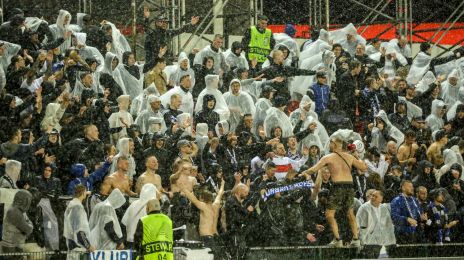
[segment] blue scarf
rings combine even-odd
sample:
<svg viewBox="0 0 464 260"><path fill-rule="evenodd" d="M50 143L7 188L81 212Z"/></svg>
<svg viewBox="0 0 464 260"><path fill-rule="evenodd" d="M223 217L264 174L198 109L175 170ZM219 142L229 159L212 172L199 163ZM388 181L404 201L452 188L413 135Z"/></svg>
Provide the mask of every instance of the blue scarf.
<svg viewBox="0 0 464 260"><path fill-rule="evenodd" d="M287 192L293 190L300 189L310 189L315 185L311 182L307 181L302 181L304 182L300 182L287 185L269 189L266 192L263 196L263 200L265 201L270 197L276 194L276 193L280 193Z"/></svg>

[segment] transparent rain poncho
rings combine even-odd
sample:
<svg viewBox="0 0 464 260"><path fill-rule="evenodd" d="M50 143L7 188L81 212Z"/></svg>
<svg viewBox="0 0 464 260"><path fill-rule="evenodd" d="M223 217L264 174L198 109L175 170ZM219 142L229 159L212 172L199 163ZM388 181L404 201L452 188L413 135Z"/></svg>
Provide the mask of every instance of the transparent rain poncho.
<svg viewBox="0 0 464 260"><path fill-rule="evenodd" d="M240 122L244 114L249 114L254 115L256 109L252 97L247 93L241 90L241 82L237 79L235 79L230 82L229 91L223 95L226 103L230 111L230 115L229 119L230 125L230 131L234 131ZM236 83L240 84L240 89L237 95L232 94L232 85Z"/></svg>
<svg viewBox="0 0 464 260"><path fill-rule="evenodd" d="M136 164L134 159L130 152L130 138L122 138L118 140L117 147L116 147L118 152L114 157L112 161L112 166L111 164L110 172L111 174L117 171L117 164L118 158L122 157L123 156L127 158L129 163L129 165L127 173L129 180L132 180L136 173Z"/></svg>
<svg viewBox="0 0 464 260"><path fill-rule="evenodd" d="M270 100L266 98L263 97L258 99L255 105L256 108L255 113L253 117L253 127L255 133L259 125L263 125L265 119L267 114L267 110L272 107L272 104Z"/></svg>
<svg viewBox="0 0 464 260"><path fill-rule="evenodd" d="M320 123L319 123L317 119L311 116L308 116L305 121L302 127L302 128L306 129L310 124L314 123L319 124L316 128L313 133L311 133L305 137L300 141L300 146L303 147L308 147L308 148L314 145L316 145L322 153L324 151L323 148L323 143L328 141L328 135L326 139L327 140L322 141L320 137L319 128Z"/></svg>
<svg viewBox="0 0 464 260"><path fill-rule="evenodd" d="M446 81L445 82L441 84L441 96L443 100L447 106L451 106L456 102L458 101L458 96L459 90L463 85L461 81L461 77L459 71L455 68L448 76ZM454 78L457 80L457 84L453 86L450 82L450 78Z"/></svg>
<svg viewBox="0 0 464 260"><path fill-rule="evenodd" d="M135 63L135 65L138 69L140 77L138 79L131 74L126 68L125 66L128 66L127 61L123 59L121 64L121 61L118 66L122 78L128 95L130 95L131 99L135 99L137 96L141 94L143 90L144 82L143 64L141 64ZM123 57L124 59L124 54Z"/></svg>
<svg viewBox="0 0 464 260"><path fill-rule="evenodd" d="M202 149L207 145L205 144L209 141L208 134L208 125L205 123L198 123L196 126L196 137L195 135L196 143L197 145L200 150L204 150Z"/></svg>
<svg viewBox="0 0 464 260"><path fill-rule="evenodd" d="M219 114L221 120L228 120L230 115L229 107L228 106L222 93L218 89L219 79L219 75L205 75L205 79L206 87L200 93L197 99L195 106L195 114L201 111L203 107L203 99L206 94L213 95L216 101L214 111Z"/></svg>
<svg viewBox="0 0 464 260"><path fill-rule="evenodd" d="M426 119L427 124L431 129L433 131L441 129L444 125L444 121L440 115L441 110L445 105L445 103L441 100L436 99L432 101L431 113Z"/></svg>
<svg viewBox="0 0 464 260"><path fill-rule="evenodd" d="M106 200L97 204L93 210L89 220L90 234L90 242L96 249L101 250L116 250L117 244L111 240L104 228L107 223L113 222L114 230L118 237L122 237L123 236L119 221L117 216L115 210L123 206L126 201L125 197L120 190L116 188L111 193Z"/></svg>
<svg viewBox="0 0 464 260"><path fill-rule="evenodd" d="M158 91L153 82L152 84L145 89L137 97L133 99L131 103L130 112L133 116L137 116L140 112L146 109L148 104L148 97L151 95L160 96Z"/></svg>
<svg viewBox="0 0 464 260"><path fill-rule="evenodd" d="M448 109L446 116L448 121L454 119L456 115L456 112L457 108L460 104L464 104L464 87L461 87L458 92L458 98L456 102Z"/></svg>
<svg viewBox="0 0 464 260"><path fill-rule="evenodd" d="M67 31L72 31L72 28L70 27L71 15L68 11L64 10L59 10L59 13L55 24L50 25L49 27L54 39L46 40L48 41L57 40L55 39L62 37L62 39ZM67 49L71 47L71 37L70 37L62 43L59 47L61 53L65 53ZM66 17L69 16L69 18L65 24L65 17Z"/></svg>
<svg viewBox="0 0 464 260"><path fill-rule="evenodd" d="M105 55L105 59L103 67L101 73L105 73L110 75L119 86L122 90L124 94L127 94L126 87L121 73L119 64L120 64L122 60L118 58L119 63L118 64L113 71L112 64L113 61L116 57L117 59L116 55L108 51Z"/></svg>
<svg viewBox="0 0 464 260"><path fill-rule="evenodd" d="M55 250L59 250L59 231L57 218L52 208L49 198L42 198L38 205L42 209L43 225L43 229L45 240L45 244L48 249Z"/></svg>
<svg viewBox="0 0 464 260"><path fill-rule="evenodd" d="M421 79L417 84L415 90L417 92L422 93L428 90L429 86L436 81L436 78L432 71L428 71Z"/></svg>
<svg viewBox="0 0 464 260"><path fill-rule="evenodd" d="M180 79L185 75L189 75L191 80L192 89L195 84L195 74L192 68L190 68L190 62L186 53L182 51L179 55L178 60L178 64L173 67L171 72L168 78L173 81L175 85L179 85L180 83ZM182 69L180 65L183 61L187 61L187 69Z"/></svg>
<svg viewBox="0 0 464 260"><path fill-rule="evenodd" d="M321 28L319 38L300 53L299 58L299 65L301 66L303 60L304 60L311 57L320 52L321 49L326 49L331 50L332 48L330 44L329 43L329 32Z"/></svg>
<svg viewBox="0 0 464 260"><path fill-rule="evenodd" d="M192 124L193 120L191 114L189 113L181 113L183 114L179 114L176 118L178 125L181 126L185 125L188 123L189 126L185 128L183 133L181 136L181 137L188 136L192 136L193 132L192 131Z"/></svg>
<svg viewBox="0 0 464 260"><path fill-rule="evenodd" d="M409 101L403 96L399 96L398 99L399 101L403 101L406 103L407 107L407 114L408 118L410 121L415 117L421 116L423 115L422 108Z"/></svg>
<svg viewBox="0 0 464 260"><path fill-rule="evenodd" d="M407 83L413 85L417 84L419 81L423 76L429 69L430 63L432 59L431 56L423 52L419 52L415 58L414 59L406 79Z"/></svg>
<svg viewBox="0 0 464 260"><path fill-rule="evenodd" d="M89 240L90 236L90 229L87 214L82 203L79 199L75 198L70 201L65 211L64 216L64 221L63 236L67 239L74 241L79 247L84 248L84 245L80 244L77 238L77 234L80 232L84 232L85 235ZM66 242L69 249L69 245L67 240Z"/></svg>
<svg viewBox="0 0 464 260"><path fill-rule="evenodd" d="M325 149L326 153L330 153L330 148L329 150L330 144L330 140L334 140L335 139L340 140L346 143L351 142L355 142L359 141L362 142L362 138L359 134L359 133L352 131L354 130L346 129L339 129L330 136L328 141L325 144Z"/></svg>
<svg viewBox="0 0 464 260"><path fill-rule="evenodd" d="M143 186L141 190L139 199L133 201L126 211L121 221L121 222L126 228L127 237L127 241L134 242L134 236L136 229L138 223L141 218L147 215L146 208L148 201L153 199L157 199L157 193L158 191L154 184L148 183Z"/></svg>
<svg viewBox="0 0 464 260"><path fill-rule="evenodd" d="M182 112L190 113L193 117L194 108L194 104L193 97L190 91L186 92L183 91L180 86L175 86L175 87L171 89L164 94L160 97L163 107L167 108L170 102L171 96L174 94L179 94L182 100L182 102L179 108L179 110L184 111Z"/></svg>
<svg viewBox="0 0 464 260"><path fill-rule="evenodd" d="M11 62L11 58L18 53L21 48L21 46L19 45L3 41L0 41L4 44L2 48L4 48L4 52L2 56L0 56L0 90L1 92L6 84L6 77L7 69L9 65Z"/></svg>
<svg viewBox="0 0 464 260"><path fill-rule="evenodd" d="M361 44L366 45L366 41L363 37L358 34L356 29L352 23L348 24L348 25L341 29L335 30L330 32L330 39L334 42L332 43L337 43L341 44L342 48L346 51L352 56L354 56L356 49L356 45ZM347 41L347 35L352 35L356 38L351 42Z"/></svg>
<svg viewBox="0 0 464 260"><path fill-rule="evenodd" d="M122 62L123 53L126 52L131 51L131 48L124 35L121 34L121 33L113 23L106 21L106 23L110 26L112 31L111 36L112 40L111 45L111 52L117 55L118 59Z"/></svg>
<svg viewBox="0 0 464 260"><path fill-rule="evenodd" d="M385 111L381 110L380 110L378 114L377 113L376 118L381 118L384 123L384 131L386 130L391 138L395 139L396 143L398 144L402 144L404 140L404 134L390 122L387 115ZM372 136L371 144L369 144L373 147L377 147L380 151L385 151L386 147L386 145L389 140L385 140L381 130L377 127L377 123L375 118L374 121L374 126L372 130L371 136Z"/></svg>
<svg viewBox="0 0 464 260"><path fill-rule="evenodd" d="M113 143L116 143L119 138L126 137L127 135L127 130L123 123L120 121L125 121L123 122L127 124L127 127L130 127L133 123L133 118L131 114L127 111L129 107L130 103L130 96L128 95L122 95L117 98L117 99L119 110L120 111L112 113L108 119L109 124L110 128L115 128L122 127L122 128L119 132L112 134Z"/></svg>
<svg viewBox="0 0 464 260"><path fill-rule="evenodd" d="M140 128L140 132L143 134L147 133L149 129L149 122L148 122L150 117L158 117L163 118L163 114L161 113L161 109L160 109L156 112L153 111L150 104L154 102L160 101L160 98L154 95L150 95L147 100L147 105L146 109L140 112L135 121L135 124L139 126ZM161 127L160 131L166 131L166 126L163 119L163 123Z"/></svg>
<svg viewBox="0 0 464 260"><path fill-rule="evenodd" d="M290 118L284 112L279 109L275 107L270 107L266 112L267 114L264 121L264 129L267 137L269 138L273 137L273 130L279 126L282 130L282 137L285 138L289 137L293 135L293 129Z"/></svg>
<svg viewBox="0 0 464 260"><path fill-rule="evenodd" d="M30 29L31 31L36 32L41 24L44 23L46 23L48 26L48 22L40 18L36 17L26 17L25 19L25 23L26 27Z"/></svg>
<svg viewBox="0 0 464 260"><path fill-rule="evenodd" d="M228 134L230 131L230 129L228 121L224 120L219 122L218 122L215 127L216 136L221 137Z"/></svg>

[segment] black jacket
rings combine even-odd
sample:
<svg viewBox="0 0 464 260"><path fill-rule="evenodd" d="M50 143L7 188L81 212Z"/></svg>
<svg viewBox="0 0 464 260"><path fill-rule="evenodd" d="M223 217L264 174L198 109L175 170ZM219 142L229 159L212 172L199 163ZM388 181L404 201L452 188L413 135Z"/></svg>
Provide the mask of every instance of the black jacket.
<svg viewBox="0 0 464 260"><path fill-rule="evenodd" d="M214 110L216 104L216 100L214 96L209 94L208 94L203 97L202 103L203 102L202 110L195 114L194 121L195 126L199 123L206 123L208 126L208 130L214 132L216 124L219 122L219 114L216 112ZM213 109L209 109L207 105L208 101L211 101L212 99L215 103Z"/></svg>

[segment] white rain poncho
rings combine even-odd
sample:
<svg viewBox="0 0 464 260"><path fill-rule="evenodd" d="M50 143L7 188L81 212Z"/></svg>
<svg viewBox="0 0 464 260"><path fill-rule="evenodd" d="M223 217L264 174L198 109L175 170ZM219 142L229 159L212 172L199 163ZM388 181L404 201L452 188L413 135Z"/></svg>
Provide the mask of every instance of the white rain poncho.
<svg viewBox="0 0 464 260"><path fill-rule="evenodd" d="M245 56L245 52L244 54L243 50L239 56L233 53L231 49L227 49L224 53L224 55L227 65L231 68L237 68L244 69L248 70L249 68L248 62Z"/></svg>
<svg viewBox="0 0 464 260"><path fill-rule="evenodd" d="M122 138L118 140L117 147L116 147L118 152L114 157L112 161L112 166L111 164L110 172L111 174L117 171L118 170L117 166L117 162L119 157L123 156L127 157L129 164L127 175L130 181L131 180L132 180L136 173L136 166L135 161L133 157L130 152L130 138Z"/></svg>
<svg viewBox="0 0 464 260"><path fill-rule="evenodd" d="M221 137L228 134L229 132L229 125L228 121L224 120L219 122L218 122L215 127L216 136Z"/></svg>
<svg viewBox="0 0 464 260"><path fill-rule="evenodd" d="M393 51L396 55L396 58L401 65L404 66L408 64L407 59L405 58L410 58L412 54L410 46L407 44L404 49L400 49L399 45L398 44L398 39L392 39L388 44L386 47L387 51L387 53L392 53Z"/></svg>
<svg viewBox="0 0 464 260"><path fill-rule="evenodd" d="M133 116L137 116L140 112L146 109L148 105L148 97L151 95L160 96L158 91L153 82L152 84L145 89L144 89L142 93L137 96L131 103L130 112Z"/></svg>
<svg viewBox="0 0 464 260"><path fill-rule="evenodd" d="M326 73L327 77L327 84L330 88L332 83L332 82L336 81L336 71L335 58L336 60L335 54L331 51L327 50L322 53L322 61L311 69L311 70L316 71L323 71ZM316 82L316 77L313 76L313 81Z"/></svg>
<svg viewBox="0 0 464 260"><path fill-rule="evenodd" d="M83 13L77 13L76 16L76 24L70 24L69 27L73 32L80 32L82 30L83 26L83 17L87 14Z"/></svg>
<svg viewBox="0 0 464 260"><path fill-rule="evenodd" d="M214 72L215 74L219 74L220 70L225 70L227 66L225 59L224 53L220 49L217 53L211 49L211 45L208 45L205 47L199 52L195 55L194 61L193 65L202 65L203 61L204 58L208 57L212 57L214 60Z"/></svg>
<svg viewBox="0 0 464 260"><path fill-rule="evenodd" d="M93 210L91 214L89 222L90 232L90 242L96 249L101 250L116 250L117 244L111 240L104 228L107 223L113 222L113 226L114 230L118 237L122 237L123 236L119 221L117 216L115 210L123 206L126 201L125 197L120 190L116 188L111 193L106 200L97 204Z"/></svg>
<svg viewBox="0 0 464 260"><path fill-rule="evenodd" d="M21 48L21 46L19 45L7 42L1 41L3 44L2 48L4 49L4 52L2 56L0 56L0 91L1 93L3 89L6 84L6 74L8 66L11 62L11 58L18 53L18 52Z"/></svg>
<svg viewBox="0 0 464 260"><path fill-rule="evenodd" d="M55 24L50 25L49 27L54 39L48 40L51 42L52 40L56 40L58 38L63 38L65 34L67 31L71 31L70 24L71 19L71 15L68 11L64 10L60 10ZM67 49L71 47L71 37L70 37L62 43L59 47L61 53L65 53ZM70 16L66 23L65 22L65 18L66 16Z"/></svg>
<svg viewBox="0 0 464 260"><path fill-rule="evenodd" d="M290 118L293 128L297 124L300 119L300 116L302 111L305 113L306 117L300 130L301 131L307 128L310 123L314 122L318 125L314 133L317 136L321 143L320 149L322 150L324 143L328 142L329 138L328 134L324 126L318 121L318 116L315 112L315 103L311 100L309 96L304 95L301 101L300 100L299 108L294 111L290 114ZM314 140L310 140L313 143L318 143ZM307 106L310 105L309 110L305 110L309 107ZM305 143L310 143L307 140Z"/></svg>
<svg viewBox="0 0 464 260"><path fill-rule="evenodd" d="M185 75L189 75L191 80L191 89L194 87L195 83L195 74L192 68L190 68L190 62L186 53L184 52L180 52L178 60L178 64L173 68L175 69L169 76L169 80L173 81L175 85L179 85L180 83L180 79ZM180 65L183 61L187 61L187 65L188 64L186 69L182 69Z"/></svg>
<svg viewBox="0 0 464 260"><path fill-rule="evenodd" d="M384 123L384 131L386 130L389 136L395 140L397 144L402 144L404 140L404 134L390 122L386 113L382 110L380 110L378 114L377 113L376 118L381 118ZM374 127L371 134L372 138L371 143L370 145L373 147L377 147L380 151L385 152L386 150L386 145L389 140L385 140L381 130L377 127L376 119L374 119Z"/></svg>
<svg viewBox="0 0 464 260"><path fill-rule="evenodd" d="M237 79L235 79L230 82L229 91L223 95L226 103L230 111L230 115L229 119L230 125L230 131L234 131L240 122L244 114L248 114L255 115L255 106L252 97L247 93L241 90L241 82ZM237 95L232 94L232 85L237 82L240 86L240 88Z"/></svg>
<svg viewBox="0 0 464 260"><path fill-rule="evenodd" d="M156 113L153 110L150 104L159 101L161 101L160 98L154 95L150 95L148 98L147 107L145 110L141 111L137 117L134 123L140 127L140 132L143 134L147 133L149 129L150 124L148 123L150 117L156 117L163 118L163 115L159 109ZM163 123L160 130L162 132L166 131L166 126L163 119Z"/></svg>
<svg viewBox="0 0 464 260"><path fill-rule="evenodd" d="M311 57L317 54L322 50L324 49L331 50L332 48L330 44L329 43L329 32L321 28L319 38L300 53L299 59L299 63L300 67L304 59L306 59Z"/></svg>
<svg viewBox="0 0 464 260"><path fill-rule="evenodd" d="M314 131L314 132L309 134L300 141L300 145L308 148L314 145L318 147L321 152L323 152L323 143L327 142L328 140L328 136L326 131L325 134L327 136L326 140L322 141L320 137L319 126L320 124L317 119L311 116L308 116L305 121L302 127L306 129L310 124L315 123L318 125Z"/></svg>
<svg viewBox="0 0 464 260"><path fill-rule="evenodd" d="M197 145L200 150L201 152L208 142L209 138L208 137L208 125L205 123L198 123L196 126L196 137L195 135L196 143Z"/></svg>
<svg viewBox="0 0 464 260"><path fill-rule="evenodd" d="M138 200L133 201L126 211L121 221L121 222L126 228L127 237L127 241L134 242L134 236L136 229L138 223L141 218L147 215L146 206L149 200L156 199L157 188L152 183L147 183L141 188L140 196Z"/></svg>
<svg viewBox="0 0 464 260"><path fill-rule="evenodd" d="M57 103L49 103L46 108L45 115L41 123L41 129L45 131L49 127L57 129L60 132L62 127L61 127L60 123L59 123L63 115L64 115L65 109L61 107L61 104Z"/></svg>
<svg viewBox="0 0 464 260"><path fill-rule="evenodd" d="M133 118L132 116L127 110L129 106L130 102L130 96L128 95L122 95L117 98L117 99L119 110L118 112L112 113L108 120L110 128L115 128L122 127L122 128L119 132L112 134L112 137L113 143L116 143L118 139L122 138L127 136L127 132L126 128L122 122L120 121L124 121L127 125L127 127L130 127L133 123Z"/></svg>
<svg viewBox="0 0 464 260"><path fill-rule="evenodd" d="M398 101L402 101L406 103L407 109L407 114L408 118L410 121L415 117L422 116L423 113L421 108L413 103L409 101L403 96L399 96L398 99Z"/></svg>
<svg viewBox="0 0 464 260"><path fill-rule="evenodd" d="M275 33L274 32L273 37L275 41L275 45L274 49L278 49L279 46L285 46L290 51L289 56L290 57L298 57L300 53L299 52L299 46L297 42L291 37L285 33Z"/></svg>
<svg viewBox="0 0 464 260"><path fill-rule="evenodd" d="M432 132L440 129L444 126L444 121L440 115L442 109L445 105L445 103L441 100L436 99L432 101L431 113L426 119L427 125L431 128Z"/></svg>
<svg viewBox="0 0 464 260"><path fill-rule="evenodd" d="M42 198L38 205L42 209L43 225L43 230L45 241L45 245L48 249L55 250L59 250L59 231L57 218L52 208L49 198ZM77 239L76 242L77 244Z"/></svg>
<svg viewBox="0 0 464 260"><path fill-rule="evenodd" d="M268 109L272 107L272 104L270 100L266 98L262 97L256 102L256 108L255 113L253 117L253 123L255 131L258 129L258 126L263 125L267 114Z"/></svg>
<svg viewBox="0 0 464 260"><path fill-rule="evenodd" d="M165 125L165 122L163 117L150 117L148 120L148 128L147 132L148 134L159 133L163 134L165 133L167 129Z"/></svg>
<svg viewBox="0 0 464 260"><path fill-rule="evenodd" d="M413 85L417 84L419 81L423 76L429 69L430 63L432 59L431 56L423 52L419 52L415 58L414 59L406 79L407 83Z"/></svg>
<svg viewBox="0 0 464 260"><path fill-rule="evenodd" d="M78 198L74 198L68 204L64 214L64 219L63 236L67 239L66 243L69 249L68 240L72 240L75 243L81 248L85 248L85 245L80 244L77 238L77 234L82 231L89 240L90 236L90 229L87 214L82 203Z"/></svg>
<svg viewBox="0 0 464 260"><path fill-rule="evenodd" d="M437 65L434 66L434 70L436 75L443 75L448 76L453 70L457 68L457 60L452 60L448 62L443 64ZM453 55L452 51L447 54L452 55Z"/></svg>
<svg viewBox="0 0 464 260"><path fill-rule="evenodd" d="M25 19L25 23L26 27L30 29L31 31L36 32L41 24L44 23L48 25L48 22L40 18L36 17L26 17Z"/></svg>
<svg viewBox="0 0 464 260"><path fill-rule="evenodd" d="M436 78L432 71L429 71L425 73L425 74L417 84L415 90L417 92L422 93L428 90L429 86L436 81Z"/></svg>
<svg viewBox="0 0 464 260"><path fill-rule="evenodd" d="M293 135L293 128L289 117L284 112L279 109L275 107L270 107L266 112L266 117L264 120L264 124L263 124L266 135L269 138L273 137L273 130L279 126L282 130L282 137L285 138L289 137Z"/></svg>
<svg viewBox="0 0 464 260"><path fill-rule="evenodd" d="M453 106L456 101L457 103L459 90L462 86L461 78L457 69L454 69L448 76L447 81L446 81L440 86L442 87L441 92L442 98L445 103L448 106ZM458 80L456 85L452 85L450 82L450 78L454 78Z"/></svg>
<svg viewBox="0 0 464 260"><path fill-rule="evenodd" d="M111 28L112 32L111 36L112 40L111 45L111 52L117 55L119 61L122 61L123 53L129 51L130 53L131 49L130 46L126 39L116 27L113 23L107 21L106 24L108 24Z"/></svg>
<svg viewBox="0 0 464 260"><path fill-rule="evenodd" d="M302 95L306 95L307 91L314 81L315 81L314 76L295 76L293 80L290 83L290 88L291 93L298 93ZM323 56L325 52L331 50L331 46L327 44L322 44L321 47L324 47L320 51L316 53L312 56L302 61L299 68L303 69L312 70L320 64L323 63ZM327 53L326 60L328 63L330 60L330 53ZM331 68L334 69L335 67Z"/></svg>
<svg viewBox="0 0 464 260"><path fill-rule="evenodd" d="M326 142L325 147L326 153L330 153L330 140L334 140L337 139L341 141L346 143L360 141L362 144L362 138L359 134L359 133L352 131L354 130L346 129L340 129L335 132L329 137L329 141Z"/></svg>
<svg viewBox="0 0 464 260"><path fill-rule="evenodd" d="M459 163L458 157L458 153L460 155L459 151L459 147L457 152L452 149L445 149L443 152L444 164L436 173L436 177L439 183L439 179L448 171L449 171L451 166L455 163Z"/></svg>
<svg viewBox="0 0 464 260"><path fill-rule="evenodd" d="M83 48L79 49L79 55L80 55L82 59L93 58L97 60L99 64L104 64L105 60L103 56L97 48L91 46L87 46L86 44L86 40L87 34L85 33L74 33L75 36L77 41L77 44L85 45Z"/></svg>
<svg viewBox="0 0 464 260"><path fill-rule="evenodd" d="M121 73L119 64L120 64L122 60L118 58L118 67L117 65L113 71L112 65L113 59L117 58L116 55L110 52L105 53L105 58L104 65L101 72L102 74L105 73L110 75L119 86L125 95L126 93L127 95L126 87Z"/></svg>
<svg viewBox="0 0 464 260"><path fill-rule="evenodd" d="M184 111L182 112L190 113L193 117L194 108L194 104L193 97L190 91L185 92L180 86L175 86L175 87L168 91L160 97L163 107L167 108L170 103L171 95L176 94L180 95L182 102L179 108L179 110Z"/></svg>
<svg viewBox="0 0 464 260"><path fill-rule="evenodd" d="M213 95L216 101L214 111L219 114L221 120L228 120L230 115L229 108L226 102L222 93L218 89L219 79L219 75L205 75L205 81L206 87L202 90L198 96L197 101L195 105L195 114L201 111L203 107L203 99L206 94Z"/></svg>
<svg viewBox="0 0 464 260"><path fill-rule="evenodd" d="M355 54L357 45L360 44L366 45L366 41L363 37L358 34L356 29L352 23L348 24L348 25L341 29L335 30L330 32L330 39L335 43L337 43L341 44L342 48L352 56ZM350 42L347 41L347 35L352 35L355 37L354 41Z"/></svg>
<svg viewBox="0 0 464 260"><path fill-rule="evenodd" d="M127 65L123 54L123 64L120 63L118 66L121 75L128 95L130 95L130 96L132 100L142 93L143 89L144 83L143 64L135 64L139 71L139 79L138 79L131 74L126 68Z"/></svg>
<svg viewBox="0 0 464 260"><path fill-rule="evenodd" d="M451 106L447 112L446 116L448 121L452 120L456 116L456 112L458 105L463 104L464 102L464 87L461 87L458 92L458 100Z"/></svg>
<svg viewBox="0 0 464 260"><path fill-rule="evenodd" d="M96 88L98 90L96 86L95 88L95 81L91 88L89 88L85 87L81 80L80 76L84 73L87 73L85 72L79 72L77 73L76 82L71 94L72 94L73 97L78 97L80 98L84 89L91 89L95 92ZM93 78L93 74L91 74L92 76Z"/></svg>

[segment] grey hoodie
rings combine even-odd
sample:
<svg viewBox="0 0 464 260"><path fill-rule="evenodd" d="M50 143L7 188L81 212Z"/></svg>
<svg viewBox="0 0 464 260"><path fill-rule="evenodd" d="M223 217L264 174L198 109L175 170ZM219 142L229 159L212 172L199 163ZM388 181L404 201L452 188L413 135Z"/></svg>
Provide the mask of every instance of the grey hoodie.
<svg viewBox="0 0 464 260"><path fill-rule="evenodd" d="M29 208L31 204L32 199L32 195L26 190L19 190L15 195L12 206L8 210L5 217L3 224L3 231L1 245L5 247L20 247L24 244L27 237L31 234L33 230L33 226L31 221L27 217L26 213Z"/></svg>

